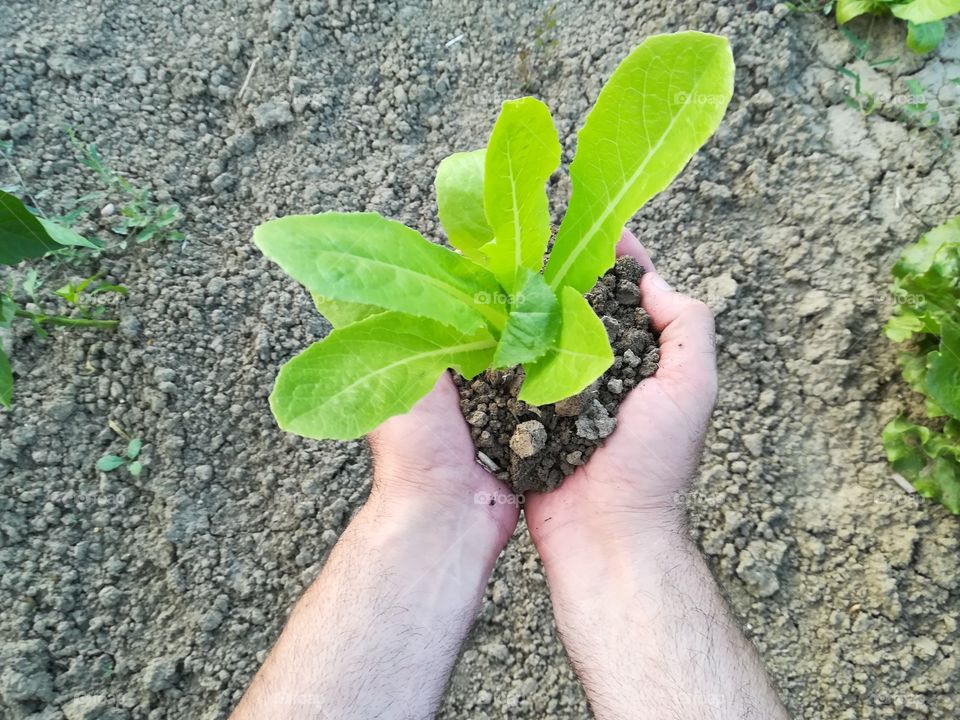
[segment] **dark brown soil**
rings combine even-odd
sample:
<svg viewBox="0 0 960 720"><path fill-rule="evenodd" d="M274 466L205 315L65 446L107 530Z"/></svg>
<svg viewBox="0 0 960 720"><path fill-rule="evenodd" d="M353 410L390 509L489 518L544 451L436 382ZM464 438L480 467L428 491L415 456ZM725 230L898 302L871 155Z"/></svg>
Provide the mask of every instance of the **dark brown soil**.
<svg viewBox="0 0 960 720"><path fill-rule="evenodd" d="M521 368L487 372L471 381L457 377L462 409L478 451L478 461L519 493L556 489L565 477L581 466L615 429L617 410L621 401L636 384L656 371L659 359L659 347L647 314L640 305L639 279L644 271L633 258L623 257L600 280L586 297L606 327L614 354L614 363L603 376L577 396L546 406L532 406L516 399L524 376Z"/></svg>

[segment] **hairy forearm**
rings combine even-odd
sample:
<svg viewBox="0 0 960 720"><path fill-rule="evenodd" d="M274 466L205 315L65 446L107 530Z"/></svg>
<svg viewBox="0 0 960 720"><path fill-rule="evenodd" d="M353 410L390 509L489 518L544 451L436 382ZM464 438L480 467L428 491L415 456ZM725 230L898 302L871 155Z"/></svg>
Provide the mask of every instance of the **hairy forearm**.
<svg viewBox="0 0 960 720"><path fill-rule="evenodd" d="M662 527L632 536L623 551L610 546L593 548L587 539L558 565L549 554L545 559L559 630L598 720L665 720L779 720L787 716L752 646L738 628L698 549L677 528Z"/></svg>
<svg viewBox="0 0 960 720"><path fill-rule="evenodd" d="M434 713L463 640L475 616L486 583L502 544L496 529L482 506L467 507L464 514L439 517L374 500L358 513L331 554L321 574L298 603L275 647L232 717L236 720L259 718L291 719L296 718L426 718Z"/></svg>

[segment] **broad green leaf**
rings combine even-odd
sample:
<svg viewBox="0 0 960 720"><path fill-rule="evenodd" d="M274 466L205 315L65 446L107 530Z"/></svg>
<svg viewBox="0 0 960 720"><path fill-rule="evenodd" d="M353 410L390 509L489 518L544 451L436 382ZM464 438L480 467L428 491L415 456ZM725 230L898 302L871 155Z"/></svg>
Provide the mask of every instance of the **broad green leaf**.
<svg viewBox="0 0 960 720"><path fill-rule="evenodd" d="M496 341L483 327L466 333L444 324L395 312L384 312L332 332L327 338L312 345L282 367L270 398L272 410L281 428L311 438L349 439L363 435L391 416L407 412L422 397L429 392L442 372L452 367L466 377L472 377L490 365Z"/></svg>
<svg viewBox="0 0 960 720"><path fill-rule="evenodd" d="M12 406L13 378L12 369L8 357L1 347L0 350L0 403L9 410Z"/></svg>
<svg viewBox="0 0 960 720"><path fill-rule="evenodd" d="M522 285L511 299L511 307L504 330L499 340L493 359L493 368L506 368L536 360L543 356L554 344L560 328L560 303L541 275L523 267Z"/></svg>
<svg viewBox="0 0 960 720"><path fill-rule="evenodd" d="M900 4L892 4L888 7L895 17L918 24L929 23L947 18L960 12L960 0L911 0L913 1Z"/></svg>
<svg viewBox="0 0 960 720"><path fill-rule="evenodd" d="M485 148L474 151L455 153L443 159L438 166L435 182L439 218L451 244L469 258L481 264L486 264L486 257L479 249L494 238L484 211L483 200Z"/></svg>
<svg viewBox="0 0 960 720"><path fill-rule="evenodd" d="M907 47L917 54L925 54L933 51L939 46L945 35L945 27L942 21L939 20L920 24L908 22Z"/></svg>
<svg viewBox="0 0 960 720"><path fill-rule="evenodd" d="M330 300L315 293L310 293L316 308L334 328L341 328L378 313L384 312L383 308L365 304Z"/></svg>
<svg viewBox="0 0 960 720"><path fill-rule="evenodd" d="M613 362L613 355L605 328L583 296L572 287L565 286L560 293L561 315L561 328L557 346L542 359L524 366L525 379L518 399L533 405L543 405L559 401L578 393L603 374Z"/></svg>
<svg viewBox="0 0 960 720"><path fill-rule="evenodd" d="M314 293L332 300L366 304L435 320L467 331L490 325L500 330L506 318L505 304L483 300L499 295L499 285L490 273L461 255L429 242L414 230L374 213L345 213L330 212L312 216L290 216L266 222L255 230L254 241L264 254Z"/></svg>
<svg viewBox="0 0 960 720"><path fill-rule="evenodd" d="M937 405L942 408L953 417L960 419L960 327L954 322L943 322L939 351L931 352L927 357L927 374L926 385L930 396Z"/></svg>
<svg viewBox="0 0 960 720"><path fill-rule="evenodd" d="M577 152L570 168L572 195L567 212L562 222L544 274L554 291L567 284L585 293L614 262L616 244L626 221L647 201L668 186L719 125L733 92L734 64L727 38L696 32L683 32L674 34L654 36L645 41L622 62L605 85L578 136Z"/></svg>
<svg viewBox="0 0 960 720"><path fill-rule="evenodd" d="M74 231L65 225L42 218L37 218L51 239L59 245L64 246L71 246L84 247L94 249L101 249L103 245L99 241L88 239Z"/></svg>
<svg viewBox="0 0 960 720"><path fill-rule="evenodd" d="M18 198L0 190L0 264L15 265L26 259L38 258L49 252L56 250L60 247L48 234L40 220L34 216Z"/></svg>
<svg viewBox="0 0 960 720"><path fill-rule="evenodd" d="M836 19L838 23L842 25L859 16L876 10L874 0L837 0L836 7Z"/></svg>
<svg viewBox="0 0 960 720"><path fill-rule="evenodd" d="M96 464L96 468L104 472L110 472L127 463L124 459L115 455L105 455L98 460Z"/></svg>
<svg viewBox="0 0 960 720"><path fill-rule="evenodd" d="M561 148L549 110L543 103L533 98L528 97L504 102L486 149L484 184L484 209L496 239L482 250L489 259L489 266L507 292L512 293L519 287L522 267L538 273L542 270L544 255L551 233L550 212L544 184L560 164Z"/></svg>

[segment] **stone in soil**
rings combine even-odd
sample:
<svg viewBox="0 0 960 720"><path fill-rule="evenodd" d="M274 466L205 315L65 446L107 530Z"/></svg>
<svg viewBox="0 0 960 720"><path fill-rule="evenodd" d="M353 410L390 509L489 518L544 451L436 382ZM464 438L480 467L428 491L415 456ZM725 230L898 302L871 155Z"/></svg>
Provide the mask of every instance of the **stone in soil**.
<svg viewBox="0 0 960 720"><path fill-rule="evenodd" d="M486 467L493 461L497 476L519 493L556 489L565 477L587 461L591 455L615 429L617 409L629 390L656 371L659 358L659 347L646 313L640 305L639 283L643 270L633 258L623 257L600 280L586 297L606 328L614 355L614 362L604 375L577 395L546 406L531 406L517 399L523 379L522 368L487 372L471 381L458 377L462 409L478 451L483 453Z"/></svg>

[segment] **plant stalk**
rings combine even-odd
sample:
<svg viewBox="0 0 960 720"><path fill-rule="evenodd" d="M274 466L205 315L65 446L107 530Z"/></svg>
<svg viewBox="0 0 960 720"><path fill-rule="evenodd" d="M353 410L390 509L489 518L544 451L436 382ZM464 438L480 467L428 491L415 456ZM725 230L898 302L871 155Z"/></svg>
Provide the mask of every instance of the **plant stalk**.
<svg viewBox="0 0 960 720"><path fill-rule="evenodd" d="M14 316L25 318L37 323L73 327L88 327L102 329L115 329L118 324L118 320L104 320L80 318L73 318L57 315L36 314L25 310L17 309Z"/></svg>

